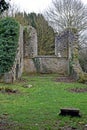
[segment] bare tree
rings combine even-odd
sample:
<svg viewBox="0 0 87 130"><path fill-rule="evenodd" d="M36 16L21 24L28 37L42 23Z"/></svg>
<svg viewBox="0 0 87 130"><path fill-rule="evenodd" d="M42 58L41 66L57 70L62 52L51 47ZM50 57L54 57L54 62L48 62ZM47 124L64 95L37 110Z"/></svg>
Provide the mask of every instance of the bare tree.
<svg viewBox="0 0 87 130"><path fill-rule="evenodd" d="M80 0L53 0L52 2L52 6L47 10L45 15L49 23L54 29L54 30L58 32L62 31L67 28L74 28L80 33L81 33L85 30L87 29L87 6L83 4Z"/></svg>
<svg viewBox="0 0 87 130"><path fill-rule="evenodd" d="M19 11L20 13L20 8L15 4L14 3L10 3L9 10L6 12L7 16L15 17L15 13L16 15Z"/></svg>

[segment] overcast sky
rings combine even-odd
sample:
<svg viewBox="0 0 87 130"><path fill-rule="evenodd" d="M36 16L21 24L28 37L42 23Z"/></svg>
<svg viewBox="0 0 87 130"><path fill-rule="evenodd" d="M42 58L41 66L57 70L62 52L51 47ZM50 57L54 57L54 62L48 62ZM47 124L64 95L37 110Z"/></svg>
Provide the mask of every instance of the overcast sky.
<svg viewBox="0 0 87 130"><path fill-rule="evenodd" d="M12 5L13 3L17 5L17 6L21 11L25 11L29 13L32 12L38 13L42 13L45 9L47 9L50 4L51 4L52 0L11 0ZM87 0L81 0L86 4L87 4Z"/></svg>

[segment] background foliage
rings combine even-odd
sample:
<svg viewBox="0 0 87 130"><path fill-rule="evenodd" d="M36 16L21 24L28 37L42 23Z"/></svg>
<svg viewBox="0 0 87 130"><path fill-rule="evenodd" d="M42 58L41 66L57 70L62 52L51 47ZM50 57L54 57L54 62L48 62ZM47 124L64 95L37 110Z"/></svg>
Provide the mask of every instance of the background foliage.
<svg viewBox="0 0 87 130"><path fill-rule="evenodd" d="M3 73L8 72L11 68L14 62L17 50L18 44L19 30L19 26L18 21L17 23L14 19L10 18L4 18L0 20L0 73Z"/></svg>
<svg viewBox="0 0 87 130"><path fill-rule="evenodd" d="M83 48L82 48L79 53L79 61L81 66L83 70L83 71L87 73L87 47Z"/></svg>
<svg viewBox="0 0 87 130"><path fill-rule="evenodd" d="M38 44L38 54L41 55L54 55L55 42L54 41L55 36L53 35L55 35L52 27L50 26L49 26L48 22L47 22L42 14L31 13L27 14L26 13L25 11L23 15L23 13L16 13L15 18L16 20L20 22L24 27L25 24L25 26L29 25L33 27L37 30Z"/></svg>

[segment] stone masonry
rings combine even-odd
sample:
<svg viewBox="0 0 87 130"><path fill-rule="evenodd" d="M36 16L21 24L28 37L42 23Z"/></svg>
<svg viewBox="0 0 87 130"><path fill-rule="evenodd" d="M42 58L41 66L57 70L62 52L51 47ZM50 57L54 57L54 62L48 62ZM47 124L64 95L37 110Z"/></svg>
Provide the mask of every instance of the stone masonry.
<svg viewBox="0 0 87 130"><path fill-rule="evenodd" d="M36 54L38 54L37 43L38 45L37 40L37 35L36 30L32 27L28 27L26 32L28 32L29 36L27 36L27 40L25 40L26 38L26 33L24 37L24 72L29 73L55 73L64 74L68 74L68 70L69 64L67 57L68 57L68 53L65 58L63 55L60 59L60 57L57 56L59 55L51 56L41 56ZM66 52L67 54L67 49Z"/></svg>
<svg viewBox="0 0 87 130"><path fill-rule="evenodd" d="M17 79L20 78L23 72L28 73L56 73L66 75L66 74L70 74L74 75L75 79L80 79L83 74L83 72L80 66L78 59L78 35L68 30L66 30L60 34L61 35L56 36L55 41L55 56L39 56L38 53L37 38L37 34L36 30L32 27L31 26L25 27L20 26L20 30L19 45L17 51L17 53L14 64L10 72L5 74L4 77L4 82L8 83L12 83L13 82ZM70 68L71 66L72 70L70 70ZM73 65L72 63L73 60Z"/></svg>

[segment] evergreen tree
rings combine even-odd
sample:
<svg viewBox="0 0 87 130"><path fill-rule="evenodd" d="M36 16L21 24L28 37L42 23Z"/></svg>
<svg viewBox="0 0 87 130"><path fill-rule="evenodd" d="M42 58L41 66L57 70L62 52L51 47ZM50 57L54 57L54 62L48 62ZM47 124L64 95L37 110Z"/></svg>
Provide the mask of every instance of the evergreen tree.
<svg viewBox="0 0 87 130"><path fill-rule="evenodd" d="M29 25L33 26L37 31L38 41L38 54L41 55L53 55L54 53L54 32L51 26L49 26L47 21L45 19L43 15L41 14L36 15L35 13L32 13L28 14L28 21Z"/></svg>
<svg viewBox="0 0 87 130"><path fill-rule="evenodd" d="M22 12L18 12L15 14L15 18L21 25L26 26L28 25L28 21L27 20L24 16L25 12L24 15Z"/></svg>
<svg viewBox="0 0 87 130"><path fill-rule="evenodd" d="M53 55L54 53L54 32L51 26L49 26L47 21L45 19L42 14L38 14L37 19L37 25L36 26L38 38L38 51L40 55Z"/></svg>
<svg viewBox="0 0 87 130"><path fill-rule="evenodd" d="M55 48L54 41L54 36L55 38L54 33L54 32L51 26L49 26L48 22L47 22L42 14L31 13L27 14L26 12L23 13L19 12L18 14L18 11L15 15L15 19L21 24L24 26L30 25L31 26L35 28L37 32L38 42L38 54L41 55L54 55L54 46Z"/></svg>

